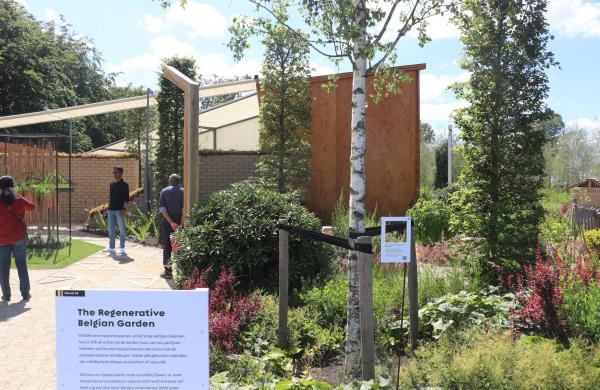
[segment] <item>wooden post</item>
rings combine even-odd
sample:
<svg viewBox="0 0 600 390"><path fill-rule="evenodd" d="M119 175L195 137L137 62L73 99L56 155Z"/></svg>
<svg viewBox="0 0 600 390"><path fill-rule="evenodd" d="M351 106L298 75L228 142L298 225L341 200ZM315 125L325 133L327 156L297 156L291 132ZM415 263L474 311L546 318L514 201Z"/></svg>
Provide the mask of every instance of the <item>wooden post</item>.
<svg viewBox="0 0 600 390"><path fill-rule="evenodd" d="M198 202L199 190L198 186L199 178L199 152L198 143L199 99L199 88L197 83L190 84L185 94L184 129L184 211L184 215L189 215L192 207Z"/></svg>
<svg viewBox="0 0 600 390"><path fill-rule="evenodd" d="M287 348L288 340L288 328L287 324L288 316L288 292L289 278L288 274L289 266L289 232L279 228L279 312L279 320L278 343L279 348ZM278 224L288 225L287 219L280 219Z"/></svg>
<svg viewBox="0 0 600 390"><path fill-rule="evenodd" d="M183 223L192 206L197 203L199 194L198 183L199 162L198 139L199 93L199 86L197 81L191 79L176 69L170 66L163 65L162 68L164 76L184 92L184 192Z"/></svg>
<svg viewBox="0 0 600 390"><path fill-rule="evenodd" d="M359 292L360 314L361 353L362 380L370 380L374 378L375 358L374 331L373 299L372 270L373 257L372 253L367 253L359 252ZM359 244L371 244L371 237L360 236L356 241Z"/></svg>
<svg viewBox="0 0 600 390"><path fill-rule="evenodd" d="M408 267L409 309L410 334L411 342L410 346L411 352L415 351L417 347L419 326L418 315L418 285L417 268L415 244L415 235L411 234L411 260Z"/></svg>

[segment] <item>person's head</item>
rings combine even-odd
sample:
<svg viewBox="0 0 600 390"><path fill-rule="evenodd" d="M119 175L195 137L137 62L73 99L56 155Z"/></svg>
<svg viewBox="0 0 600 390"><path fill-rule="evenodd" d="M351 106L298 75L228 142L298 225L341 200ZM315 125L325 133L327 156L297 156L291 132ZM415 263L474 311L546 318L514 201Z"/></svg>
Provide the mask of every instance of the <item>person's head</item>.
<svg viewBox="0 0 600 390"><path fill-rule="evenodd" d="M0 199L4 204L9 205L15 202L16 198L15 183L14 179L10 176L2 176L0 179Z"/></svg>
<svg viewBox="0 0 600 390"><path fill-rule="evenodd" d="M115 166L113 169L113 174L115 181L118 181L122 179L123 175L123 168L119 166Z"/></svg>
<svg viewBox="0 0 600 390"><path fill-rule="evenodd" d="M180 175L176 174L171 174L169 177L169 184L173 186L179 186L181 182L181 178Z"/></svg>

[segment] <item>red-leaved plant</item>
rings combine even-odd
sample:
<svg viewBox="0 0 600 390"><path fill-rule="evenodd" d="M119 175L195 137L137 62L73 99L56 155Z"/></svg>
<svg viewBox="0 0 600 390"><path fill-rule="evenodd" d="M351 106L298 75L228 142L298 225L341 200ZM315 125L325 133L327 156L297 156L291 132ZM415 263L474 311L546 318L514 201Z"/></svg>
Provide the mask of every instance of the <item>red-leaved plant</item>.
<svg viewBox="0 0 600 390"><path fill-rule="evenodd" d="M535 333L558 339L563 344L568 345L568 313L564 308L565 299L564 294L565 289L582 287L587 289L592 281L600 281L600 276L597 272L591 259L583 259L579 257L573 267L566 267L556 250L553 251L552 256L544 260L538 247L536 251L536 260L535 265L525 265L523 275L506 275L501 267L498 267L500 281L506 289L514 293L517 299L518 306L511 311L511 326L516 332Z"/></svg>
<svg viewBox="0 0 600 390"><path fill-rule="evenodd" d="M191 278L185 281L183 285L183 289L210 288L209 297L209 331L211 341L228 353L234 352L236 337L244 327L257 319L260 308L260 300L256 297L249 297L235 292L234 288L237 284L237 278L233 270L226 267L221 268L218 279L209 287L209 275L212 270L210 267L202 271L195 269Z"/></svg>

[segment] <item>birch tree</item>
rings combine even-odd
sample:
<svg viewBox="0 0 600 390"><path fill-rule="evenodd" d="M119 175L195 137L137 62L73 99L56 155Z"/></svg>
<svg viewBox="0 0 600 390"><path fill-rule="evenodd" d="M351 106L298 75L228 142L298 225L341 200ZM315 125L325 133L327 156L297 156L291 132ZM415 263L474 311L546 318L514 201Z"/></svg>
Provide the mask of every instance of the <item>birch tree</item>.
<svg viewBox="0 0 600 390"><path fill-rule="evenodd" d="M252 17L238 17L231 28L232 36L229 46L233 51L236 59L240 59L249 45L250 38L264 32L265 26L279 24L296 33L305 35L312 50L338 64L347 61L351 64L353 73L351 115L351 130L349 220L350 232L364 233L365 203L365 113L367 104L366 87L366 77L369 72L375 72L376 101L391 93L399 93L401 82L409 80L403 72L393 72L390 67L398 60L395 49L400 39L412 30L416 30L421 46L428 40L426 33L427 19L443 11L444 0L301 0L297 1L283 0L247 0L256 7L256 14ZM356 377L359 372L360 352L360 339L358 255L352 252L348 267L348 326L345 349L346 358L345 365L346 375ZM293 20L280 17L282 8L289 8L287 14L299 16Z"/></svg>

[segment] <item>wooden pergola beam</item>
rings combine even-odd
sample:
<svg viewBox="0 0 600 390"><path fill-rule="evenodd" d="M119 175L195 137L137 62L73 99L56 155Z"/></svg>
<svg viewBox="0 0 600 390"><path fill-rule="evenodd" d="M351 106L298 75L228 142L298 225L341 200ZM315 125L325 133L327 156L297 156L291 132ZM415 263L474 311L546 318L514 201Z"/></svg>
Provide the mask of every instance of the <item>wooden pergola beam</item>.
<svg viewBox="0 0 600 390"><path fill-rule="evenodd" d="M183 208L184 220L189 213L192 206L198 202L199 159L198 140L199 99L199 84L174 68L163 64L162 67L163 75L170 81L184 92L184 184L184 206Z"/></svg>

